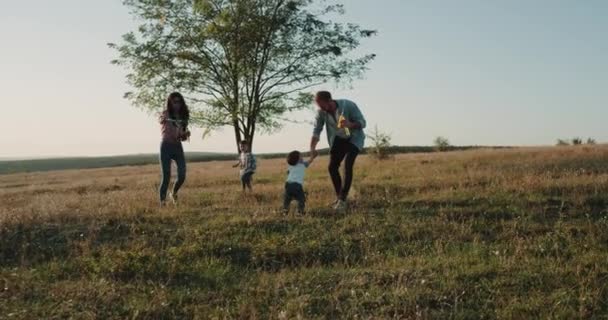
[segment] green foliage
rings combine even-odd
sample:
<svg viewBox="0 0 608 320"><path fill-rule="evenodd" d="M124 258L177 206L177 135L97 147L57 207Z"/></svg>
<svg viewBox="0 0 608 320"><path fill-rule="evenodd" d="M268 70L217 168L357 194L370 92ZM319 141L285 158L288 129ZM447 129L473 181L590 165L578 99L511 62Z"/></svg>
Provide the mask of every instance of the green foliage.
<svg viewBox="0 0 608 320"><path fill-rule="evenodd" d="M439 136L434 139L433 143L437 151L447 151L451 146L450 142L449 141L446 137Z"/></svg>
<svg viewBox="0 0 608 320"><path fill-rule="evenodd" d="M178 90L185 94L193 110L193 122L209 131L228 126L234 129L236 144L243 139L253 142L256 131L272 131L281 127L281 115L306 107L298 93L310 87L331 81L348 82L364 72L368 63L374 58L373 54L357 56L353 53L363 39L374 35L376 31L364 29L355 24L334 22L331 18L343 14L343 7L310 0L178 0L149 1L144 0L124 0L125 4L142 24L137 31L125 34L121 44L110 44L118 53L118 58L112 62L128 70L128 82L135 89L125 95L136 105L149 110L159 110L168 91Z"/></svg>
<svg viewBox="0 0 608 320"><path fill-rule="evenodd" d="M367 136L372 142L371 152L373 156L380 160L388 159L390 155L391 140L392 138L390 134L380 131L376 125L371 133Z"/></svg>

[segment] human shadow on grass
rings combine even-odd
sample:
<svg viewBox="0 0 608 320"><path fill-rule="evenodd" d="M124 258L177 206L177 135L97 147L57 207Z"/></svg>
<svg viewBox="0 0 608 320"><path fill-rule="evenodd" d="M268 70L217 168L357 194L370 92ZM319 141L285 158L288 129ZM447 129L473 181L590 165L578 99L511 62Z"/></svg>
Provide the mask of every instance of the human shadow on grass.
<svg viewBox="0 0 608 320"><path fill-rule="evenodd" d="M257 270L269 272L277 272L284 269L291 269L315 266L327 266L337 264L355 265L361 263L364 259L364 250L360 241L350 241L346 243L336 240L325 240L317 242L313 244L303 244L288 246L266 247L256 247L245 245L219 243L201 249L200 255L209 256L226 261L237 268L245 270Z"/></svg>
<svg viewBox="0 0 608 320"><path fill-rule="evenodd" d="M55 259L66 259L73 255L78 253L78 244L88 240L89 250L95 251L98 247L107 246L118 248L125 247L135 239L143 239L147 246L154 247L177 245L183 242L185 236L173 218L167 217L137 216L126 218L97 219L93 217L79 218L64 216L66 217L56 217L55 220L42 223L21 223L6 226L0 229L0 267L7 266L33 266Z"/></svg>

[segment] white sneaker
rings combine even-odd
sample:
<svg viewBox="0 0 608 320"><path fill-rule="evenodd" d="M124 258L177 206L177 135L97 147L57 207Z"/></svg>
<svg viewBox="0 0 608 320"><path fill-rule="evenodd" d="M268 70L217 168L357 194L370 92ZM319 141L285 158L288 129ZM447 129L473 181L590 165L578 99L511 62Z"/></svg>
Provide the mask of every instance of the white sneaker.
<svg viewBox="0 0 608 320"><path fill-rule="evenodd" d="M170 193L169 196L169 198L174 205L177 205L178 203L178 198L177 194Z"/></svg>
<svg viewBox="0 0 608 320"><path fill-rule="evenodd" d="M329 207L333 209L335 209L337 205L340 201L340 199L337 199L335 200L329 204Z"/></svg>
<svg viewBox="0 0 608 320"><path fill-rule="evenodd" d="M347 206L347 202L342 200L338 200L336 203L336 205L334 207L335 210L341 212L347 210L348 204Z"/></svg>

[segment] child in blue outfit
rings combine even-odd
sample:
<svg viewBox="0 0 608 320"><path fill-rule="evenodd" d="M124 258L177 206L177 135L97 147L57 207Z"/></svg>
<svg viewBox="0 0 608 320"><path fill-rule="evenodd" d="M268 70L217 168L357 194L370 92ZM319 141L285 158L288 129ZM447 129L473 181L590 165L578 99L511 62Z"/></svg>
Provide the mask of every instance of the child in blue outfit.
<svg viewBox="0 0 608 320"><path fill-rule="evenodd" d="M284 201L283 210L284 214L289 213L290 205L293 200L298 201L298 213L303 214L305 208L306 196L303 188L305 173L306 170L315 158L314 154L308 161L303 161L300 151L293 151L287 156L288 168L288 175L285 186Z"/></svg>
<svg viewBox="0 0 608 320"><path fill-rule="evenodd" d="M251 184L253 175L254 175L257 168L256 158L250 151L249 145L247 141L241 141L240 145L240 149L239 162L232 167L240 167L240 179L242 184L243 192L247 190L252 191L252 186Z"/></svg>

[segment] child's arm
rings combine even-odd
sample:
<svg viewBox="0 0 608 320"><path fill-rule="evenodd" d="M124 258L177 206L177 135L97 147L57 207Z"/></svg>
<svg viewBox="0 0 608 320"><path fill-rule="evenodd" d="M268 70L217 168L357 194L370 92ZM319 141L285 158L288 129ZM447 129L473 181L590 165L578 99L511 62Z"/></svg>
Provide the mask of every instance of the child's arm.
<svg viewBox="0 0 608 320"><path fill-rule="evenodd" d="M314 161L316 159L317 155L313 154L312 153L310 157L307 162L306 160L305 162L304 162L306 166L307 167L311 165Z"/></svg>
<svg viewBox="0 0 608 320"><path fill-rule="evenodd" d="M235 168L241 165L241 161L240 156L238 162L234 165L231 167Z"/></svg>

